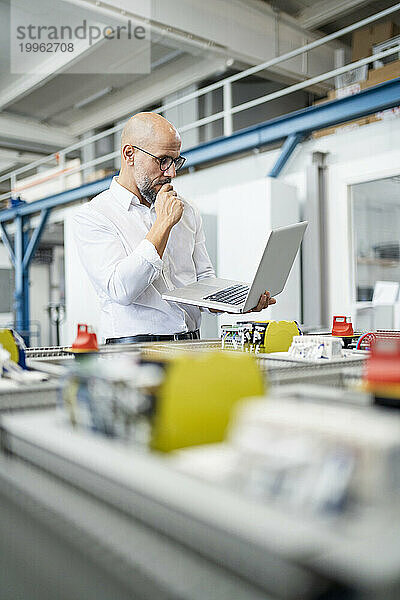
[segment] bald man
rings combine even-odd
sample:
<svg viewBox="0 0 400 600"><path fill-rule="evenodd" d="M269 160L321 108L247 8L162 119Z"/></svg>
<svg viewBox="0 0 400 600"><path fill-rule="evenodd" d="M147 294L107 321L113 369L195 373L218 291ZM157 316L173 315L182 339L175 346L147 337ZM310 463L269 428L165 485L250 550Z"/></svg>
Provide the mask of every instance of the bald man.
<svg viewBox="0 0 400 600"><path fill-rule="evenodd" d="M109 189L103 192L79 209L74 218L74 233L81 260L99 299L101 311L101 334L107 343L128 343L182 339L198 339L202 308L163 300L162 295L165 291L215 275L207 250L200 216L196 208L178 196L170 183L186 160L180 155L181 137L175 127L160 115L153 113L139 113L130 118L123 129L121 137L121 167L119 175L113 179ZM276 301L266 293L260 299L255 311L259 311Z"/></svg>

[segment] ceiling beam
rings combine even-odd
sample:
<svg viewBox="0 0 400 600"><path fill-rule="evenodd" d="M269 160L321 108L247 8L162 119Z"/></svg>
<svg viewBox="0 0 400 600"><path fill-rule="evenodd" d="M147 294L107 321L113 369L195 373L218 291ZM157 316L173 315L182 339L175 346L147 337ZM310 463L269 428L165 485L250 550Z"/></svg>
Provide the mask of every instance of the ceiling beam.
<svg viewBox="0 0 400 600"><path fill-rule="evenodd" d="M11 139L3 137L2 138L0 134L0 148L5 149L15 150L18 152L35 153L41 156L45 156L51 154L56 151L60 149L59 144L41 144L39 140L39 142L27 141L19 139L9 140Z"/></svg>
<svg viewBox="0 0 400 600"><path fill-rule="evenodd" d="M47 82L59 74L70 68L85 56L94 51L95 47L104 43L104 40L93 41L91 47L87 47L84 43L79 44L75 42L75 48L73 53L65 52L58 52L43 61L40 65L42 72L37 73L28 73L16 78L13 78L9 84L3 85L0 91L0 111L5 109L36 89L41 87Z"/></svg>
<svg viewBox="0 0 400 600"><path fill-rule="evenodd" d="M58 149L71 145L75 141L74 137L66 127L52 126L44 124L32 119L8 113L0 113L0 135L9 141L23 140L24 143L29 142L36 143L39 141L41 144L51 146Z"/></svg>
<svg viewBox="0 0 400 600"><path fill-rule="evenodd" d="M45 155L37 153L26 152L8 149L2 148L0 146L0 162L6 161L10 161L14 163L24 164L28 164L43 157Z"/></svg>
<svg viewBox="0 0 400 600"><path fill-rule="evenodd" d="M17 163L13 160L7 160L0 157L0 174L7 172L13 169ZM1 193L8 191L8 189L7 182L3 183L0 183L0 189Z"/></svg>
<svg viewBox="0 0 400 600"><path fill-rule="evenodd" d="M85 39L74 39L74 52L37 52L34 63L28 68L29 61L22 63L17 58L17 64L13 64L13 50L17 49L13 46L16 42L16 38L10 46L10 40L6 39L2 54L6 64L10 61L11 72L3 72L1 77L0 98L0 112L5 109L36 89L42 86L53 77L71 67L85 56L91 53L96 46L103 44L104 40L93 39L91 45ZM18 24L13 22L13 13L9 3L0 3L0 21L11 23L12 29ZM30 12L36 13L39 9L36 5L33 9L28 7L28 0L20 0L19 5L19 11L26 5L27 11L25 15L27 24ZM37 13L34 19L36 23L38 15ZM42 33L39 32L39 41ZM19 69L25 65L25 73L23 68Z"/></svg>
<svg viewBox="0 0 400 600"><path fill-rule="evenodd" d="M276 72L272 75L270 70L266 69L258 72L255 77L271 82L278 83L284 85L290 85L294 83L298 83L307 79L305 76L301 77L300 76L294 77L292 73L287 74L282 70ZM325 82L320 83L309 87L307 91L308 91L317 95L326 95L332 88L332 84ZM241 71L249 68L249 65L235 60L234 68ZM243 82L247 82L245 78Z"/></svg>
<svg viewBox="0 0 400 600"><path fill-rule="evenodd" d="M128 86L117 92L110 94L96 103L96 109L75 111L75 118L69 129L75 135L80 135L84 132L109 123L115 122L140 109L158 102L164 97L172 93L226 69L226 61L222 58L206 58L202 60L189 56L185 56L163 66L133 84Z"/></svg>
<svg viewBox="0 0 400 600"><path fill-rule="evenodd" d="M297 21L282 13L278 14L269 7L261 10L263 4L258 0L221 0L217 3L213 0L203 0L201 4L179 0L153 0L151 18L146 13L146 2L137 1L115 0L111 3L102 3L95 0L63 0L75 11L77 7L92 11L96 18L100 16L124 23L132 18L142 19L145 26L150 27L153 40L158 38L160 42L180 47L193 54L222 59L240 60L247 65L257 64L285 51L287 47L300 46L317 35L305 30ZM87 50L83 48L70 62L66 57L68 53L48 59L52 61L52 72L46 76L35 74L25 75L3 86L0 92L0 108L11 107L14 102L27 95L77 62L85 56ZM337 43L320 50L318 61L304 61L301 56L288 62L277 65L269 70L270 78L278 81L283 79L292 82L301 81L322 71L331 69L335 63L333 49ZM79 121L83 121L91 111L95 125L85 126L84 130L114 119L103 116L97 120L97 106L100 110L104 103L100 100L92 105ZM156 101L166 94L161 90L158 94L152 94L152 101ZM110 99L119 103L120 97L118 92L110 94ZM130 112L130 108L125 112L116 109L119 118ZM131 95L140 86L135 85L135 89L128 88ZM157 74L158 83L162 88L161 77ZM144 76L143 81L147 87L148 76Z"/></svg>
<svg viewBox="0 0 400 600"><path fill-rule="evenodd" d="M306 8L299 14L298 19L299 24L306 29L314 30L327 24L349 13L358 8L371 3L374 0L335 0L335 3L330 0L320 0L320 1Z"/></svg>
<svg viewBox="0 0 400 600"><path fill-rule="evenodd" d="M27 152L3 148L0 147L0 173L2 173L30 163L43 157L45 155L41 153Z"/></svg>
<svg viewBox="0 0 400 600"><path fill-rule="evenodd" d="M172 40L177 44L188 44L193 48L202 48L205 52L253 65L258 64L285 52L289 48L300 47L307 42L319 37L319 33L310 31L300 25L299 21L256 0L202 0L202 2L182 2L182 0L153 0L151 18L146 14L146 3L139 1L128 3L124 0L113 0L112 4L101 3L94 0L63 0L72 4L123 19L136 19L146 27L150 27L152 36L161 36L166 40ZM342 46L341 41L336 41L319 50L318 60L303 61L301 56L288 62L277 65L270 70L272 80L274 73L281 74L297 82L334 68L334 50Z"/></svg>
<svg viewBox="0 0 400 600"><path fill-rule="evenodd" d="M66 52L42 53L43 59L36 66L33 73L31 69L20 76L14 76L7 82L7 78L3 78L2 85L0 91L0 111L5 109L36 89L42 87L48 81L60 73L71 67L84 57L93 52L94 49L104 43L105 39L93 40L90 46L86 40L74 40L74 52ZM40 69L40 73L35 71Z"/></svg>

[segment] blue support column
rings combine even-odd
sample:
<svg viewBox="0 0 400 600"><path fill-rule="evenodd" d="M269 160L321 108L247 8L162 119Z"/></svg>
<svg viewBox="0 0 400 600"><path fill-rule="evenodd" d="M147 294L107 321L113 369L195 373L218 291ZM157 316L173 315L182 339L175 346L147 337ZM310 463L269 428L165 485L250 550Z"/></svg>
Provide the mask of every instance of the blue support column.
<svg viewBox="0 0 400 600"><path fill-rule="evenodd" d="M305 138L304 134L300 133L295 133L288 136L283 145L281 149L281 152L278 158L270 172L269 176L274 178L278 177L283 168L295 149L298 143L299 143Z"/></svg>
<svg viewBox="0 0 400 600"><path fill-rule="evenodd" d="M48 217L50 213L50 209L47 208L41 211L40 220L39 224L33 232L28 244L24 252L23 265L23 269L27 270L34 255L41 237L42 233L47 222Z"/></svg>
<svg viewBox="0 0 400 600"><path fill-rule="evenodd" d="M24 326L23 331L23 336L28 347L30 344L30 294L29 285L30 287L29 268L24 267L24 259L23 261L22 267L23 271L23 322ZM25 217L23 223L23 238L24 256L25 256L29 242L29 218Z"/></svg>
<svg viewBox="0 0 400 600"><path fill-rule="evenodd" d="M14 295L15 299L15 326L18 332L25 333L29 327L29 323L26 322L26 300L29 293L27 289L27 278L24 276L23 261L25 247L24 218L19 214L15 219L14 255L15 257L15 291Z"/></svg>
<svg viewBox="0 0 400 600"><path fill-rule="evenodd" d="M15 220L14 258L15 276L15 326L17 330L24 338L28 346L29 344L30 312L29 281L29 271L30 263L36 250L51 209L46 209L41 212L41 216L39 224L32 234L31 238L29 238L28 228L29 218L18 215Z"/></svg>

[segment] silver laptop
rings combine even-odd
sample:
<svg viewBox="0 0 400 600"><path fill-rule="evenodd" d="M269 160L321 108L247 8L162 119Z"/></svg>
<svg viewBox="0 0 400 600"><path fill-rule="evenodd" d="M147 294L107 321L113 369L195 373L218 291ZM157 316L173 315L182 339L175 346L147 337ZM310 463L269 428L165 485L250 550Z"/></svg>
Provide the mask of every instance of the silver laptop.
<svg viewBox="0 0 400 600"><path fill-rule="evenodd" d="M251 284L219 278L207 278L195 283L182 287L174 289L162 295L165 300L211 308L225 312L236 313L244 313L257 306L260 297L266 289L274 296L278 295L284 288L308 224L305 220L304 222L275 229L270 232L262 257L253 280Z"/></svg>

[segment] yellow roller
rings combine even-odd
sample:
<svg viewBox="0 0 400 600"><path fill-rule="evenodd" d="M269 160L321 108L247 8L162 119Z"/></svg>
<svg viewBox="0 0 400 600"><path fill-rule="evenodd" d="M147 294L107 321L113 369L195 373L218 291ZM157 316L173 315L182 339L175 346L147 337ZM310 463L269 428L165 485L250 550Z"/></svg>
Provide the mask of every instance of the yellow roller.
<svg viewBox="0 0 400 600"><path fill-rule="evenodd" d="M266 324L264 339L259 348L259 353L287 352L291 345L294 336L298 336L301 332L296 322L283 320L279 321L272 321L260 322L260 325ZM255 322L255 327L258 325Z"/></svg>
<svg viewBox="0 0 400 600"><path fill-rule="evenodd" d="M18 346L14 338L11 330L7 329L0 329L0 344L3 348L9 352L11 358L14 362L18 364L20 359Z"/></svg>
<svg viewBox="0 0 400 600"><path fill-rule="evenodd" d="M247 397L263 395L265 391L264 380L254 358L248 354L237 354L212 352L195 355L183 355L172 360L167 367L165 379L158 392L155 417L153 421L151 447L156 450L166 452L185 447L223 441L231 413L237 402Z"/></svg>

